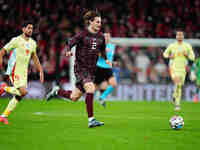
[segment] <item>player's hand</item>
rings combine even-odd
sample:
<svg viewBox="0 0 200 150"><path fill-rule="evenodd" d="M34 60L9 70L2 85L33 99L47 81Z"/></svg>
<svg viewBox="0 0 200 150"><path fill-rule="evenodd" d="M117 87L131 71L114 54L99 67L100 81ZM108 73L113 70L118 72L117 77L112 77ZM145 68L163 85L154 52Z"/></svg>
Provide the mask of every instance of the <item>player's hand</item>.
<svg viewBox="0 0 200 150"><path fill-rule="evenodd" d="M40 82L43 83L44 81L44 75L43 71L40 71Z"/></svg>
<svg viewBox="0 0 200 150"><path fill-rule="evenodd" d="M195 72L192 71L190 75L190 80L192 81L196 80L196 77Z"/></svg>
<svg viewBox="0 0 200 150"><path fill-rule="evenodd" d="M169 57L170 59L174 59L174 55L172 53Z"/></svg>
<svg viewBox="0 0 200 150"><path fill-rule="evenodd" d="M66 51L66 55L67 57L71 57L73 55L72 51Z"/></svg>
<svg viewBox="0 0 200 150"><path fill-rule="evenodd" d="M115 61L113 62L113 66L117 66L116 67L120 65L119 62Z"/></svg>
<svg viewBox="0 0 200 150"><path fill-rule="evenodd" d="M0 58L0 68L2 68L3 62L2 58L1 60Z"/></svg>
<svg viewBox="0 0 200 150"><path fill-rule="evenodd" d="M108 60L106 60L106 64L108 64L112 69L112 63Z"/></svg>

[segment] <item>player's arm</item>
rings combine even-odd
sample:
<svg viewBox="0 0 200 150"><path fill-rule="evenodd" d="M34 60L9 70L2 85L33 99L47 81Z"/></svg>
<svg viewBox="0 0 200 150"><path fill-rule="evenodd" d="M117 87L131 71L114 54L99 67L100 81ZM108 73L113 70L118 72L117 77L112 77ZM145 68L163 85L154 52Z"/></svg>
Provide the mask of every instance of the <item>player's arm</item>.
<svg viewBox="0 0 200 150"><path fill-rule="evenodd" d="M193 81L196 79L196 75L195 72L196 68L197 60L194 62L193 63L191 70L190 76L190 80Z"/></svg>
<svg viewBox="0 0 200 150"><path fill-rule="evenodd" d="M44 76L43 69L41 65L38 57L35 51L33 54L32 52L32 59L36 68L38 71L39 73L40 71L40 82L43 83L44 81Z"/></svg>
<svg viewBox="0 0 200 150"><path fill-rule="evenodd" d="M105 40L104 38L102 45L100 49L101 55L105 60L107 60L106 51L106 47Z"/></svg>
<svg viewBox="0 0 200 150"><path fill-rule="evenodd" d="M8 53L14 49L15 47L16 49L16 45L17 39L16 38L12 38L9 43L6 44L0 51L0 68L2 66L3 60L3 56L7 53Z"/></svg>
<svg viewBox="0 0 200 150"><path fill-rule="evenodd" d="M164 58L173 58L172 51L172 45L170 44L164 52L163 55Z"/></svg>
<svg viewBox="0 0 200 150"><path fill-rule="evenodd" d="M189 43L188 45L188 51L186 57L191 60L194 61L195 57L195 55L193 51L192 47Z"/></svg>
<svg viewBox="0 0 200 150"><path fill-rule="evenodd" d="M103 36L103 42L101 46L100 51L101 56L105 59L106 63L111 67L112 67L112 63L108 60L106 53L106 46L105 39Z"/></svg>
<svg viewBox="0 0 200 150"><path fill-rule="evenodd" d="M6 53L6 51L3 47L0 51L0 68L2 66L3 62L3 57Z"/></svg>
<svg viewBox="0 0 200 150"><path fill-rule="evenodd" d="M73 39L67 40L65 49L66 53L66 56L72 56L71 48L75 46L75 44L76 46L78 42L79 43L81 39L83 33L82 32L78 34L73 37L71 38Z"/></svg>

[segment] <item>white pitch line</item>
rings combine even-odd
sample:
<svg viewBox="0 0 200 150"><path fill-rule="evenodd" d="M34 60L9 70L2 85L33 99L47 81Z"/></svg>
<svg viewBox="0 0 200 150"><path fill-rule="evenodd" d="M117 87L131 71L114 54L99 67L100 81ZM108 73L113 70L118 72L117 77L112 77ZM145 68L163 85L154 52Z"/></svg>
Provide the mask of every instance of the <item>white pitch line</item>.
<svg viewBox="0 0 200 150"><path fill-rule="evenodd" d="M62 117L80 117L85 115L78 113L59 113L43 112L36 112L32 114L35 114L33 115L47 116ZM111 115L103 114L105 115L99 114L101 115L97 115L100 117L111 118L117 119L121 119L121 118L133 120L134 119L149 119L149 118L152 119L165 119L165 117L153 116L150 117L152 118L148 117L144 117L132 116L123 116L125 117L120 116L120 117L116 115Z"/></svg>

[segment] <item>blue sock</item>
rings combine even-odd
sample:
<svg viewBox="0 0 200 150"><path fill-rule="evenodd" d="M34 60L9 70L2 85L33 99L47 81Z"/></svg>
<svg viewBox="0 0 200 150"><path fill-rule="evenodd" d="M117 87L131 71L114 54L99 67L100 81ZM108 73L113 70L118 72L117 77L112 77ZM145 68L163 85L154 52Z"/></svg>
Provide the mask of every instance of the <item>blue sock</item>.
<svg viewBox="0 0 200 150"><path fill-rule="evenodd" d="M111 93L113 93L111 92L115 89L111 86L113 85L109 85L105 91L101 94L100 99L103 100Z"/></svg>

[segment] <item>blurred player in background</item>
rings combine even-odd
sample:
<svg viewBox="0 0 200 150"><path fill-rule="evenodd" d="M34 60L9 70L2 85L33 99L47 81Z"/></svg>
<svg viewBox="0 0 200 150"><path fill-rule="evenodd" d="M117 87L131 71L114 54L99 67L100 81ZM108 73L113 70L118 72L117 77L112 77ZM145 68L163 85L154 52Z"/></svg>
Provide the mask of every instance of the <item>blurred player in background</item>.
<svg viewBox="0 0 200 150"><path fill-rule="evenodd" d="M7 53L9 53L10 57L9 58L7 70L6 75L8 75L13 86L7 86L7 84L3 82L1 83L0 88L0 95L1 95L5 92L12 94L13 96L12 100L9 103L7 107L0 117L0 122L3 122L4 124L8 124L8 120L7 118L10 113L15 109L16 105L27 93L27 81L28 67L30 59L31 58L32 58L37 69L40 73L40 81L42 84L44 80L43 71L37 55L36 52L37 45L35 41L31 38L33 30L33 23L30 21L26 21L22 26L22 31L23 31L22 35L12 38L10 42L8 43L1 49L0 54L0 66L2 66L3 60L3 56Z"/></svg>
<svg viewBox="0 0 200 150"><path fill-rule="evenodd" d="M199 57L196 59L195 60L192 66L191 71L190 78L193 82L195 79L196 89L195 94L193 98L193 100L196 104L197 103L199 99L199 95L198 97L199 93L200 85L200 57Z"/></svg>
<svg viewBox="0 0 200 150"><path fill-rule="evenodd" d="M170 75L175 85L175 87L173 95L173 101L175 104L175 111L179 111L180 109L180 102L182 94L182 88L184 84L186 73L186 69L188 61L189 60L195 61L194 60L195 58L193 50L191 45L183 41L184 39L184 34L182 30L177 30L176 33L176 42L169 45L165 51L164 50L163 56L170 59L170 65L169 63L170 71Z"/></svg>
<svg viewBox="0 0 200 150"><path fill-rule="evenodd" d="M93 115L93 98L95 90L95 86L94 82L96 69L96 65L98 58L100 52L102 56L106 61L109 65L113 65L107 60L105 49L105 39L103 33L100 32L101 26L101 17L99 12L95 11L88 11L84 16L83 18L87 26L88 27L81 32L81 33L74 36L67 46L67 49L66 56L72 56L72 53L71 48L76 45L75 59L74 74L75 72L76 81L76 85L75 89L72 90L74 91L66 91L56 86L48 95L47 93L47 100L49 100L55 96L57 95L68 99L73 101L77 101L86 91L86 100L85 98L87 113L88 111L88 127L92 127L101 126L105 124L96 120Z"/></svg>
<svg viewBox="0 0 200 150"><path fill-rule="evenodd" d="M100 91L101 94L99 100L100 104L102 104L105 108L106 106L105 100L107 96L111 94L114 89L117 85L117 82L115 76L113 74L112 67L106 63L105 59L101 56L100 56L97 62L97 69L95 77L95 83L98 87ZM110 33L105 33L104 36L105 36L106 46L106 54L109 61L109 62L113 62L113 58L115 53L115 45L109 42L111 37Z"/></svg>

